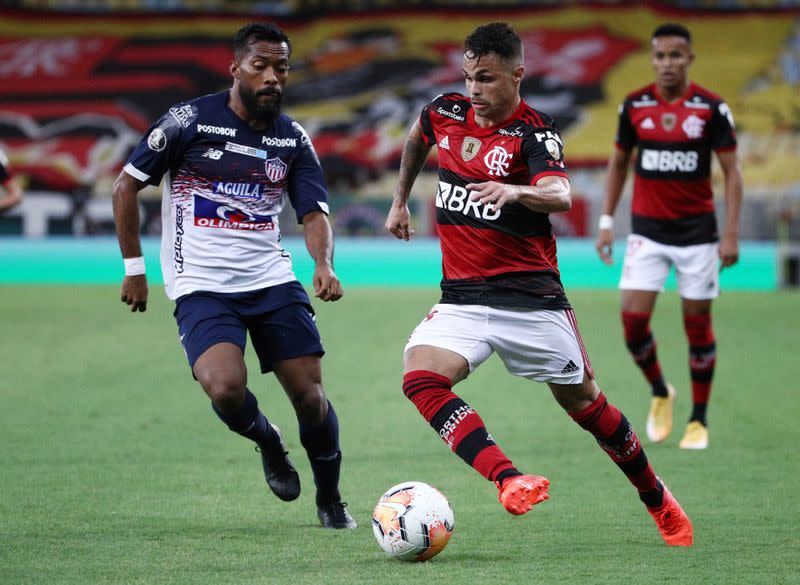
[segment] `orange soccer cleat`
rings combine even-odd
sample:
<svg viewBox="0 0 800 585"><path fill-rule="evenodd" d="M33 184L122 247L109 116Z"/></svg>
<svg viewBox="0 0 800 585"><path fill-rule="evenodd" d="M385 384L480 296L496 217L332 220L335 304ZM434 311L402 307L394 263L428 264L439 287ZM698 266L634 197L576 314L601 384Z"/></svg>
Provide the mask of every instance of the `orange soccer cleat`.
<svg viewBox="0 0 800 585"><path fill-rule="evenodd" d="M664 499L662 505L657 508L646 508L653 518L666 544L670 546L681 546L690 547L693 543L693 527L690 520L678 502L664 484Z"/></svg>
<svg viewBox="0 0 800 585"><path fill-rule="evenodd" d="M521 515L527 513L535 505L550 498L547 492L550 481L544 477L532 475L522 475L509 478L500 486L499 482L495 482L500 490L498 498L508 512L515 515Z"/></svg>

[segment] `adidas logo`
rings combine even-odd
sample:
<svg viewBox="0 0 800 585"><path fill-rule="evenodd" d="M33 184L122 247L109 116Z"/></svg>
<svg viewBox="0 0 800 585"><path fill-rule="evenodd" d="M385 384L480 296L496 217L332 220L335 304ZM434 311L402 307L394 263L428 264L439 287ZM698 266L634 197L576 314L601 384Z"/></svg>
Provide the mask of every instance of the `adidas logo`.
<svg viewBox="0 0 800 585"><path fill-rule="evenodd" d="M448 150L450 149L449 142L449 136L446 135L438 144L438 147L443 149Z"/></svg>
<svg viewBox="0 0 800 585"><path fill-rule="evenodd" d="M654 129L655 125L653 121L650 117L646 117L642 122L640 126L643 129Z"/></svg>
<svg viewBox="0 0 800 585"><path fill-rule="evenodd" d="M579 370L578 366L571 360L569 360L569 361L561 371L562 374L566 374L573 373Z"/></svg>

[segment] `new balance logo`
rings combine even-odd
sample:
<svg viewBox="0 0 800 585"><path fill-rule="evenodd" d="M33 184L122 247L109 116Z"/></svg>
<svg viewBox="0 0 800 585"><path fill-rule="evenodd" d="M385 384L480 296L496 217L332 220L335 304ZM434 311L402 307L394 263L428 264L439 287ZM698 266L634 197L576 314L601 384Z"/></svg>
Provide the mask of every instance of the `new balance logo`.
<svg viewBox="0 0 800 585"><path fill-rule="evenodd" d="M650 117L646 117L642 122L640 126L643 129L654 129L655 125L653 121Z"/></svg>
<svg viewBox="0 0 800 585"><path fill-rule="evenodd" d="M443 149L448 150L450 149L449 142L449 138L447 135L438 143L438 147Z"/></svg>
<svg viewBox="0 0 800 585"><path fill-rule="evenodd" d="M569 361L561 371L562 374L567 374L577 372L579 369L577 365L571 360L569 360Z"/></svg>

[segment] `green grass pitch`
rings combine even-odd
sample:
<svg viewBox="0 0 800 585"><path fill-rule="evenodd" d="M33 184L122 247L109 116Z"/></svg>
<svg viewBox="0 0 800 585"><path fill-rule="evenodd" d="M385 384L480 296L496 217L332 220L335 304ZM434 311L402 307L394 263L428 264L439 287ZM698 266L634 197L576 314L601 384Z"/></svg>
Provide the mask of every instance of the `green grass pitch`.
<svg viewBox="0 0 800 585"><path fill-rule="evenodd" d="M676 430L664 445L645 445L651 461L695 522L695 548L667 549L629 483L589 436L560 411L545 386L510 377L495 356L457 389L479 412L493 435L520 469L551 479L551 498L524 517L511 517L497 502L495 488L453 455L401 395L401 352L408 334L438 297L435 289L350 289L338 304L315 303L327 354L323 363L326 389L340 416L344 454L342 492L360 526L355 532L328 532L318 526L308 463L299 442L293 412L273 376L261 376L249 352L250 384L266 412L282 429L304 485L299 500L283 504L267 490L254 447L219 424L188 370L164 291L154 285L147 313L131 315L119 301L117 287L1 287L0 365L0 584L346 584L471 583L621 584L674 583L772 585L799 583L800 512L798 319L800 300L796 294L725 293L715 304L718 363L710 415L711 446L707 452L683 452L676 447L690 406L686 345L674 292L661 297L653 323L665 372L678 390ZM404 480L428 481L448 495L456 515L456 531L445 552L426 564L403 564L386 557L373 540L370 518L373 505L387 487ZM623 346L616 291L576 291L570 294L601 387L642 434L649 398L644 383Z"/></svg>

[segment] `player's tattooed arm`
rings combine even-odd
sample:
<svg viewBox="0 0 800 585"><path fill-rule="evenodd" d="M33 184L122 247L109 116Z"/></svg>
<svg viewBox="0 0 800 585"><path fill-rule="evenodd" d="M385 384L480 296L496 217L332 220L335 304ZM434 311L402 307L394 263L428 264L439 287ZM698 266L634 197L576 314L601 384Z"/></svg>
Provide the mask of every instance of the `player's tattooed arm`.
<svg viewBox="0 0 800 585"><path fill-rule="evenodd" d="M432 148L425 143L419 123L414 123L407 137L401 159L399 175L394 191L392 204L385 224L386 228L396 237L407 241L415 234L410 221L410 212L408 208L408 202L413 184L423 167Z"/></svg>

